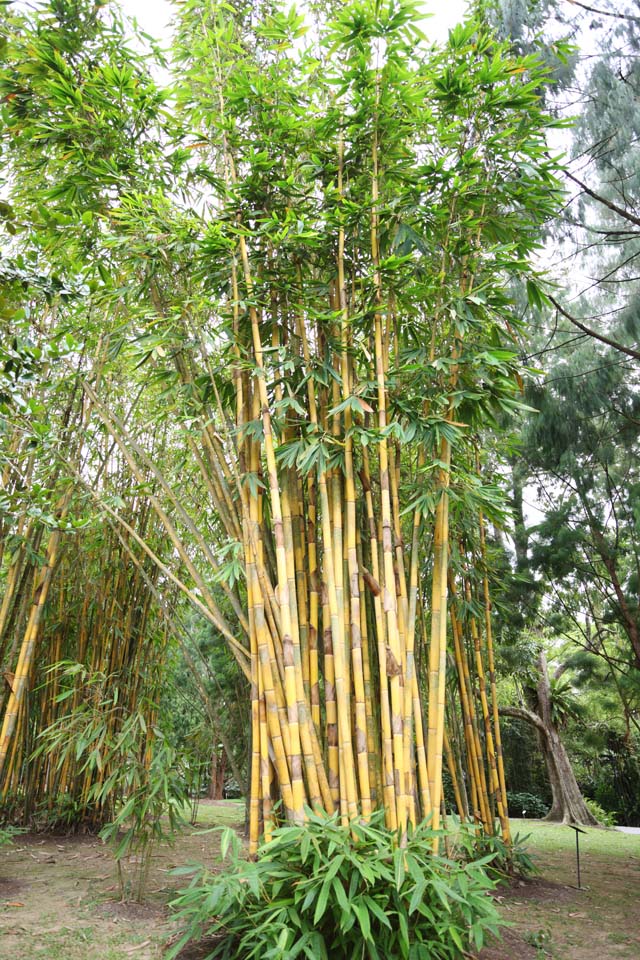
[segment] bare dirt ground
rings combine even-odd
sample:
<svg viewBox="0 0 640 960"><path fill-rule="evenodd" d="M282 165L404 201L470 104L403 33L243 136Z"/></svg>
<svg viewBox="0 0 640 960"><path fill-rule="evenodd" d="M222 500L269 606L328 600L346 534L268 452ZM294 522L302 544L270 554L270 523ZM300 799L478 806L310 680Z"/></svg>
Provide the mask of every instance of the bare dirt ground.
<svg viewBox="0 0 640 960"><path fill-rule="evenodd" d="M215 862L219 848L219 834L210 832L213 824L242 827L244 807L236 803L203 801L199 808L197 825L186 829L173 848L163 845L153 853L145 903L119 903L117 876L113 859L107 847L96 837L17 836L12 846L4 847L0 856L0 960L159 960L165 943L174 930L167 905L178 888L185 885L185 877L171 877L172 868L190 864Z"/></svg>
<svg viewBox="0 0 640 960"><path fill-rule="evenodd" d="M154 853L144 904L120 904L115 867L108 849L95 837L20 836L0 853L0 960L159 960L174 928L167 905L176 889L186 884L184 876L171 876L172 868L193 863L215 864L219 846L219 834L210 832L214 824L242 827L243 809L237 802L202 803L196 824L180 836L174 848L163 846ZM536 855L541 875L533 881L500 889L496 895L503 916L512 924L501 942L482 952L480 960L640 960L640 837L608 831L589 830L581 840L582 890L575 889L575 842L572 830L530 822L517 825L521 833L532 832L528 848Z"/></svg>

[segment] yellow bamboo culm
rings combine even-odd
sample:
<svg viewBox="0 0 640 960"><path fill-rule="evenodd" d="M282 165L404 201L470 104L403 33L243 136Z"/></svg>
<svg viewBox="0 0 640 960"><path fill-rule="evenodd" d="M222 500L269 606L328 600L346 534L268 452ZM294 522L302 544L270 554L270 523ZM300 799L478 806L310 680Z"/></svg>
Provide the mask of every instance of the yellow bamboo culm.
<svg viewBox="0 0 640 960"><path fill-rule="evenodd" d="M436 509L433 552L433 565L431 615L431 634L429 652L429 689L427 765L429 773L430 793L433 814L432 821L434 829L438 829L440 820L440 803L442 796L442 761L444 734L447 618L448 524L448 497L450 446L444 439L441 448L440 494Z"/></svg>
<svg viewBox="0 0 640 960"><path fill-rule="evenodd" d="M486 539L483 514L479 512L479 524L481 555L483 570L483 590L486 642L491 693L491 702L498 776L498 784L499 798L502 812L500 817L503 837L506 842L510 844L511 836L507 804L507 796L498 702L497 687L496 681L490 594L486 550Z"/></svg>
<svg viewBox="0 0 640 960"><path fill-rule="evenodd" d="M492 728L487 695L483 660L481 647L480 634L475 618L473 615L470 619L470 628L475 657L475 664L479 698L484 727L487 759L490 773L491 795L495 799L498 815L503 831L506 823L506 812L503 805L498 773ZM471 603L471 588L468 578L465 585L467 604Z"/></svg>
<svg viewBox="0 0 640 960"><path fill-rule="evenodd" d="M50 533L44 562L39 574L14 676L0 734L0 775L2 773L12 741L19 714L27 689L36 651L36 643L45 606L55 567L60 539L60 530L57 528ZM66 515L69 499L66 495L59 514L59 523Z"/></svg>
<svg viewBox="0 0 640 960"><path fill-rule="evenodd" d="M456 590L451 574L449 580L452 599L450 610L455 657L468 762L467 767L471 785L472 801L474 818L486 832L490 830L491 819L486 801L486 793L482 788L482 759L479 753L476 732L475 712L468 661L459 623L455 610Z"/></svg>

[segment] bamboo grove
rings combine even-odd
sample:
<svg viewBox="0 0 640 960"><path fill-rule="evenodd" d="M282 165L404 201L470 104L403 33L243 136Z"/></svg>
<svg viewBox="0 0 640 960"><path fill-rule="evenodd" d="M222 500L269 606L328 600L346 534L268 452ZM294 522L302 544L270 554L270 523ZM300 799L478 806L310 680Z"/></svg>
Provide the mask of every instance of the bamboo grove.
<svg viewBox="0 0 640 960"><path fill-rule="evenodd" d="M44 822L59 826L90 827L102 824L122 798L116 788L97 798L100 785L109 782L122 758L112 748L128 719L141 714L146 729L139 729L139 750L143 756L153 738L153 702L169 633L168 623L154 596L159 568L136 555L126 530L110 525L86 535L86 517L70 516L74 490L68 479L40 473L39 480L55 492L57 512L49 517L32 502L2 544L9 556L0 622L2 661L5 667L1 704L3 717L0 750L4 815L25 823ZM12 466L27 465L18 485L5 473L4 494L14 506L29 495L23 483L34 483L37 473L34 458L15 444ZM158 531L147 501L132 497L121 520L135 519L139 531L153 544ZM109 476L100 487L105 499L119 499L116 476ZM84 750L77 749L82 736L86 741Z"/></svg>
<svg viewBox="0 0 640 960"><path fill-rule="evenodd" d="M79 705L57 697L60 660L88 663L108 677L125 656L149 657L149 612L162 596L186 599L226 642L250 688L250 838L253 851L281 818L303 823L307 808L339 811L344 821L384 808L387 825L401 832L427 816L437 828L444 808L443 768L458 812L492 834L495 822L509 839L496 688L491 599L491 537L504 518L504 500L492 477L499 460L499 435L521 392L520 329L513 301L522 289L538 299L530 262L541 224L558 203L554 161L548 157L539 94L545 71L534 59L516 58L476 22L455 29L443 50L429 48L411 3L316 5L308 19L270 5L190 2L183 4L175 41L176 78L170 115L148 74L147 63L122 45L117 19L85 11L85 37L49 40L41 31L37 66L3 73L10 158L33 132L30 162L14 165L13 196L42 234L41 259L73 292L46 300L53 329L66 316L78 345L56 363L82 396L75 466L65 460L69 505L111 531L94 542L109 604L87 619L93 591L80 535L69 535L58 504L49 536L70 542L47 591L40 590L48 560L24 580L11 560L1 569L7 609L16 597L25 612L8 619L3 669L16 674L5 712L3 789L40 789L70 791L70 775L43 748L35 765L19 764L30 748L25 732L36 663L40 678L37 733ZM4 400L6 478L29 415ZM58 127L43 123L42 77L53 75ZM117 498L94 478L111 460L119 464ZM85 150L89 116L94 137L109 143L108 159ZM24 624L30 604L47 607L36 637ZM49 220L72 209L65 248ZM73 59L82 43L92 52L89 76ZM60 627L77 608L78 638ZM24 198L39 189L48 211ZM128 109L136 134L133 143L122 117ZM119 84L120 108L104 91ZM44 536L42 520L29 535Z"/></svg>

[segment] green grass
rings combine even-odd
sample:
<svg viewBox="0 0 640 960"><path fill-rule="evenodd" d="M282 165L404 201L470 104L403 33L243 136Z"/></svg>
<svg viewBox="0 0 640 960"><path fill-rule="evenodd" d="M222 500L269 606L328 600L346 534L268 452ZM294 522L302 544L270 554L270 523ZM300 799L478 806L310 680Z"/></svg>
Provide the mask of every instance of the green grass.
<svg viewBox="0 0 640 960"><path fill-rule="evenodd" d="M244 824L245 814L245 804L243 800L235 800L233 801L228 801L223 805L216 805L202 803L198 805L196 816L197 826L236 826ZM189 819L191 812L190 808L186 808L185 817Z"/></svg>
<svg viewBox="0 0 640 960"><path fill-rule="evenodd" d="M541 880L568 886L568 892L556 898L553 891L542 899L520 898L518 885L501 900L504 917L540 960L636 960L640 955L640 937L634 893L640 878L640 835L627 835L614 830L588 829L580 839L583 890L575 890L575 833L570 828L535 820L512 820L513 832L530 838L526 844L541 871ZM2 849L7 858L3 873L25 883L15 898L25 906L0 910L0 960L127 960L158 960L171 929L171 921L141 918L130 920L101 913L97 906L115 894L113 866L106 850L96 841L71 841L63 848L50 838L37 845L21 848L19 837L15 845ZM160 904L172 897L178 879L171 876L172 867L197 862L218 863L219 835L211 831L218 826L242 827L246 810L242 801L220 804L203 803L197 810L197 824L180 834L173 849L161 845L153 859L152 902Z"/></svg>
<svg viewBox="0 0 640 960"><path fill-rule="evenodd" d="M581 890L576 888L575 831L569 827L536 820L512 820L513 832L529 838L524 842L540 871L539 883L558 885L557 893L543 886L537 895L535 885L529 896L516 885L502 902L503 916L514 925L511 929L536 951L536 960L636 960L640 955L640 931L635 894L640 866L640 835L628 835L615 830L586 828L580 836Z"/></svg>
<svg viewBox="0 0 640 960"><path fill-rule="evenodd" d="M613 829L602 829L582 827L585 833L580 835L580 852L606 858L617 858L640 857L640 835L631 835L622 833ZM531 844L536 846L538 852L546 852L553 853L575 851L575 831L568 826L553 824L538 820L522 820L511 818L512 831L523 837L529 834L531 838Z"/></svg>

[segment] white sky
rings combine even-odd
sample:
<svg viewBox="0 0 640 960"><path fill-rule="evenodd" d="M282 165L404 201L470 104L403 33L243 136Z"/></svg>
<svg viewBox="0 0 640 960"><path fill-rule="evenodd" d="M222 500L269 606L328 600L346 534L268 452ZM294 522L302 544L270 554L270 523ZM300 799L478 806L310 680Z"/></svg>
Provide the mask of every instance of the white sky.
<svg viewBox="0 0 640 960"><path fill-rule="evenodd" d="M129 16L136 17L142 29L160 41L169 40L169 24L172 17L173 6L170 0L120 0L122 7ZM426 14L433 14L425 23L423 29L428 38L440 41L445 39L449 28L459 22L463 17L467 0L424 0L423 6ZM302 8L303 4L298 0L297 6Z"/></svg>

